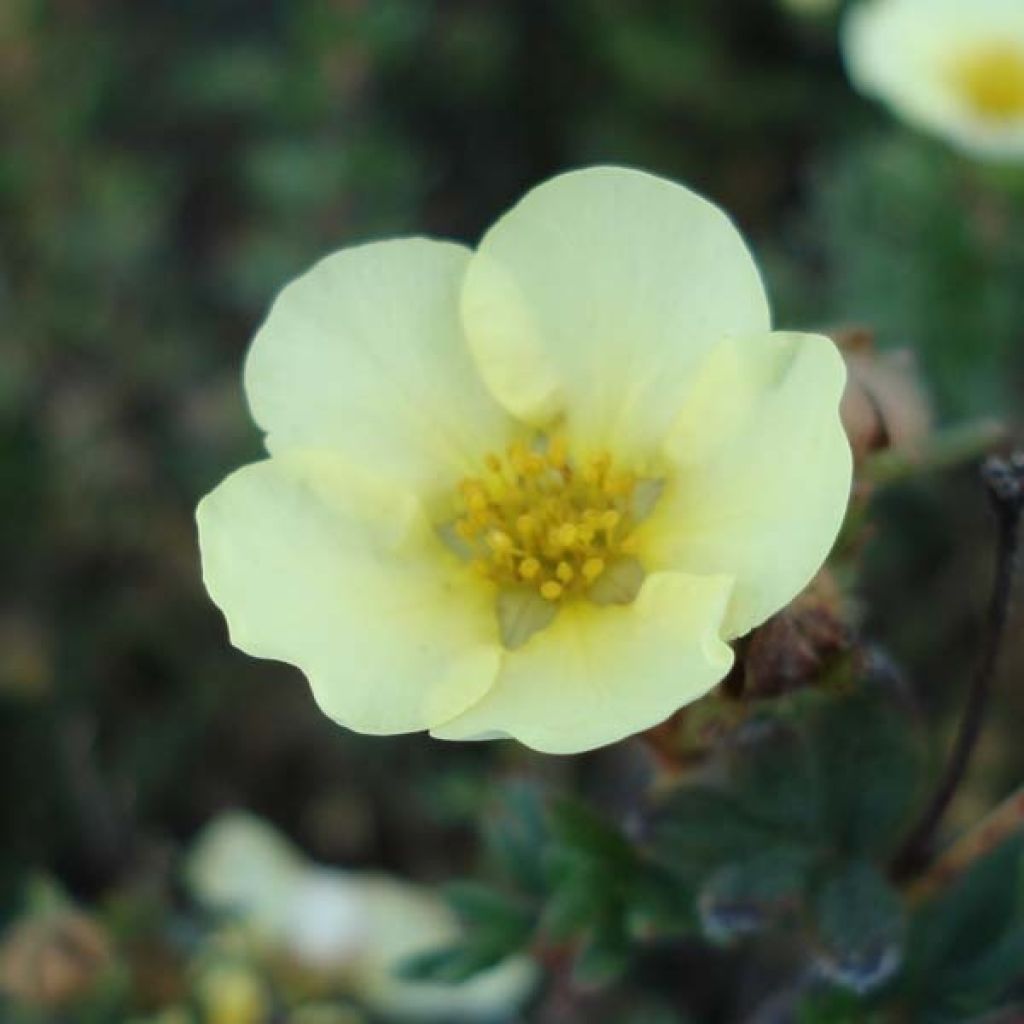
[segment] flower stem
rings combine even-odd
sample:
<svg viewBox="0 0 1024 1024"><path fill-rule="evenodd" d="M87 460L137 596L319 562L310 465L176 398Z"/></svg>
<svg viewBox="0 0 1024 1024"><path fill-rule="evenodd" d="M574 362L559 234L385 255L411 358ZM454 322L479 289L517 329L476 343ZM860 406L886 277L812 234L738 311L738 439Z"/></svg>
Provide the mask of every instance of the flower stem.
<svg viewBox="0 0 1024 1024"><path fill-rule="evenodd" d="M944 771L917 824L913 827L891 865L891 874L897 881L906 881L921 871L929 860L934 835L966 771L983 722L1008 620L1013 582L1020 545L1021 516L1024 511L1024 453L1018 453L1007 460L993 456L984 462L982 473L996 516L998 529L994 586L988 610L982 655L971 686L960 728Z"/></svg>

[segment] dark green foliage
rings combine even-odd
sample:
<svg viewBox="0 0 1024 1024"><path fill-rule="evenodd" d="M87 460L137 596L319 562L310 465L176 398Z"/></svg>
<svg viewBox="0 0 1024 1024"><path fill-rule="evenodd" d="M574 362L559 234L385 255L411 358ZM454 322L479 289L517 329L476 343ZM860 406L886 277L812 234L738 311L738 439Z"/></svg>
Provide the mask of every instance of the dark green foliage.
<svg viewBox="0 0 1024 1024"><path fill-rule="evenodd" d="M660 860L685 879L701 878L699 900L704 933L715 942L731 942L743 936L773 929L804 930L821 974L835 984L859 992L872 991L889 979L902 962L904 927L902 902L884 878L885 863L908 824L921 782L920 755L907 714L881 694L867 691L810 705L784 721L757 723L749 740L739 742L730 754L725 787L687 786L669 798L661 810L654 845Z"/></svg>
<svg viewBox="0 0 1024 1024"><path fill-rule="evenodd" d="M580 802L563 798L542 806L535 792L516 786L509 793L504 817L487 828L496 878L494 887L462 882L448 889L449 902L464 924L464 934L457 946L414 959L406 968L414 976L458 981L527 946L558 957L567 949L572 955L574 976L583 985L606 985L627 970L639 941L690 930L693 920L692 896L652 862L625 835Z"/></svg>
<svg viewBox="0 0 1024 1024"><path fill-rule="evenodd" d="M871 992L889 980L902 964L905 924L903 903L878 870L868 863L855 861L844 864L823 878L815 895L813 908L817 966L821 973L841 987L860 993Z"/></svg>
<svg viewBox="0 0 1024 1024"><path fill-rule="evenodd" d="M1022 842L1014 839L980 862L948 891L922 908L912 922L908 943L907 966L902 986L903 999L936 1024L947 1024L977 1016L997 1006L1010 987L1024 978L1024 890L1022 886Z"/></svg>

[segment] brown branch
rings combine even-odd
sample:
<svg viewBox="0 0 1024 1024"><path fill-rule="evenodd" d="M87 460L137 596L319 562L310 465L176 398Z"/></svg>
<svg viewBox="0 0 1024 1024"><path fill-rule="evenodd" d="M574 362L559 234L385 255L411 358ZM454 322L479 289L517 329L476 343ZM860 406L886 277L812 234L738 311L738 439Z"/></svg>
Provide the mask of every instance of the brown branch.
<svg viewBox="0 0 1024 1024"><path fill-rule="evenodd" d="M1024 511L1024 453L1017 453L1008 460L993 456L984 463L982 473L996 516L998 531L994 587L988 610L986 631L981 659L969 692L963 718L946 767L929 802L892 863L891 874L896 881L905 881L919 873L928 863L935 833L966 771L981 729L1007 625L1014 576L1019 549L1021 516Z"/></svg>

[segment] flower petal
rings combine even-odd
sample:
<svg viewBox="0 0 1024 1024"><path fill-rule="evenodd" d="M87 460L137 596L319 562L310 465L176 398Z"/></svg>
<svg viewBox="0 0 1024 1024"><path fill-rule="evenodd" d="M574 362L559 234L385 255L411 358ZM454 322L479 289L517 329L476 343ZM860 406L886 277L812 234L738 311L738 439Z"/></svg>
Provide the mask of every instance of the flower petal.
<svg viewBox="0 0 1024 1024"><path fill-rule="evenodd" d="M676 468L656 509L642 529L641 549L650 565L691 573L726 573L736 579L724 633L731 638L749 631L796 596L817 572L835 541L848 503L852 462L849 444L839 418L839 404L845 381L845 366L832 341L820 336L779 332L722 344L709 355L678 420L667 449Z"/></svg>
<svg viewBox="0 0 1024 1024"><path fill-rule="evenodd" d="M564 174L534 189L487 233L469 267L462 297L462 314L467 336L483 377L493 394L517 417L540 424L568 410L567 430L580 442L603 448L613 436L617 456L648 451L663 438L691 373L704 351L723 337L769 330L769 310L757 269L738 232L721 210L683 187L645 173L621 168L596 168Z"/></svg>
<svg viewBox="0 0 1024 1024"><path fill-rule="evenodd" d="M467 350L458 316L458 293L470 253L461 245L414 237L339 250L283 289L254 341L245 367L245 385L254 418L266 432L271 454L293 447L331 448L342 453L350 464L363 466L413 486L436 485L438 470L448 466L455 478L475 468L481 451L502 444L507 435L507 415L484 389Z"/></svg>
<svg viewBox="0 0 1024 1024"><path fill-rule="evenodd" d="M233 644L252 655L290 662L305 672L323 712L343 725L364 733L387 734L424 729L452 717L481 697L495 679L501 655L492 595L429 532L413 499L351 473L333 454L293 452L238 470L202 501L197 513L205 584L226 617Z"/></svg>
<svg viewBox="0 0 1024 1024"><path fill-rule="evenodd" d="M552 625L533 636L524 647L507 655L495 686L471 709L431 731L436 738L461 740L510 736L539 751L560 754L580 752L612 742L655 725L683 705L703 695L725 676L732 663L732 650L718 637L732 582L727 576L702 577L660 572L647 578L635 602L626 606L597 606L583 601L563 607Z"/></svg>

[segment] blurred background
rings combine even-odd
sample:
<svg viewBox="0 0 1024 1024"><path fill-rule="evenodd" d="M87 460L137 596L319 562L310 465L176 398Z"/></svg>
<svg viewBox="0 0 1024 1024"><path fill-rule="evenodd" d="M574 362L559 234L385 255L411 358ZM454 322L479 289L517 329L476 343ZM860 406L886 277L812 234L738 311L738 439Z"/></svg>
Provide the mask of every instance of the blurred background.
<svg viewBox="0 0 1024 1024"><path fill-rule="evenodd" d="M978 165L912 130L850 89L836 45L841 4L818 0L220 0L1 0L0 14L0 914L11 921L41 883L102 912L132 937L186 918L179 863L202 826L227 808L244 808L274 824L314 860L433 883L473 869L479 851L473 823L493 801L498 778L527 776L620 800L631 768L622 751L568 759L541 758L510 744L444 745L423 737L372 739L346 734L320 715L297 672L236 653L201 584L192 512L198 499L232 468L261 456L260 437L246 414L239 375L248 341L280 286L329 250L375 236L423 232L471 241L526 188L564 168L606 161L635 165L689 184L728 209L754 244L782 327L868 326L880 347L914 351L939 427L1019 414L1024 365L1024 169ZM972 464L899 483L878 494L859 597L863 628L901 663L942 738L972 663L990 571L991 524ZM968 819L1021 777L1022 643L1008 657L999 708L957 813ZM154 1013L177 998L172 967L156 983L134 972L101 1020Z"/></svg>

